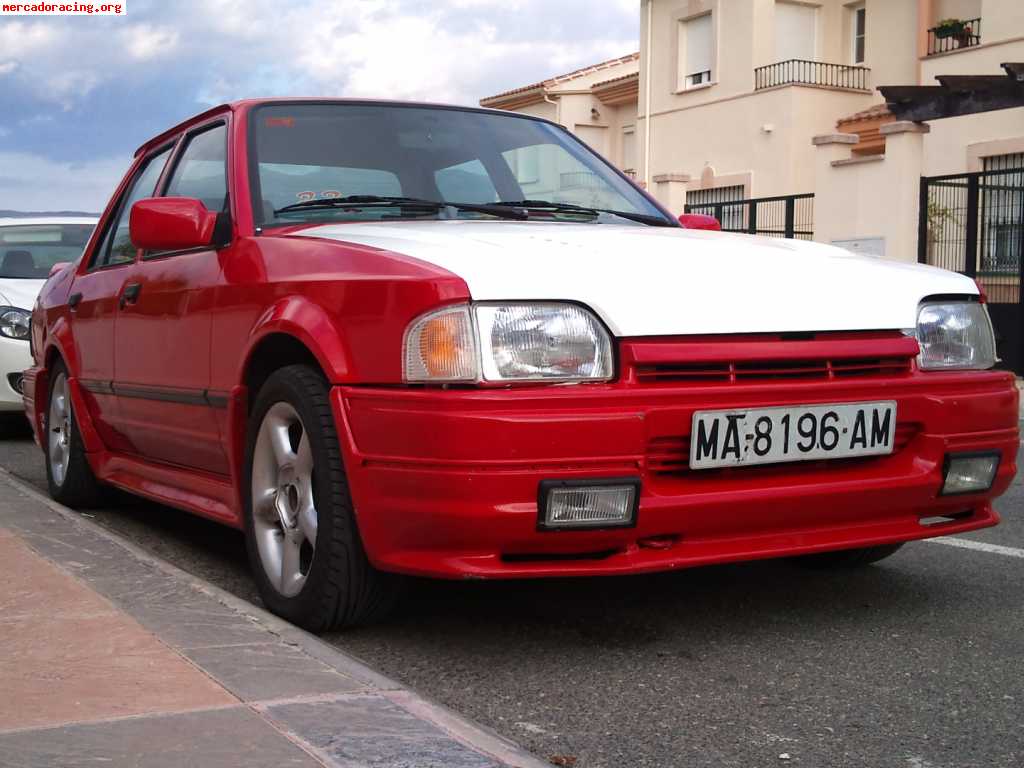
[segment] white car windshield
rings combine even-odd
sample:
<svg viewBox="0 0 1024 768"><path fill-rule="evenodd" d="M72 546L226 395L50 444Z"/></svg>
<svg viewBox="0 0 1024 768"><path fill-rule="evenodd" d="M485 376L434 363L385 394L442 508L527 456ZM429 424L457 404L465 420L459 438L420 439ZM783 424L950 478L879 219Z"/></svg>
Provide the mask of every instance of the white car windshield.
<svg viewBox="0 0 1024 768"><path fill-rule="evenodd" d="M20 225L0 226L0 278L46 279L53 265L60 262L73 262L79 258L94 228L93 224L28 224Z"/></svg>
<svg viewBox="0 0 1024 768"><path fill-rule="evenodd" d="M324 220L374 220L404 218L487 218L635 222L665 226L676 224L623 176L562 128L534 118L476 110L356 102L267 105L254 110L250 126L250 164L255 220L266 227Z"/></svg>

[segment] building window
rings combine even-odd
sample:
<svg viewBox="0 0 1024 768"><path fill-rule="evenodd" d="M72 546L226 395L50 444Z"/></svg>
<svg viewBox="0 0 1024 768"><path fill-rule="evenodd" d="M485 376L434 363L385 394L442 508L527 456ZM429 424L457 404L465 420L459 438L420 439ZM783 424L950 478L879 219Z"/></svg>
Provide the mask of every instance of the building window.
<svg viewBox="0 0 1024 768"><path fill-rule="evenodd" d="M861 3L860 5L851 7L852 19L852 41L851 46L853 63L859 65L865 63L866 37L866 7Z"/></svg>
<svg viewBox="0 0 1024 768"><path fill-rule="evenodd" d="M712 14L707 14L681 22L679 26L679 90L683 90L711 82L712 78L714 42L712 20Z"/></svg>
<svg viewBox="0 0 1024 768"><path fill-rule="evenodd" d="M703 213L718 217L723 230L733 230L742 231L745 227L745 205L737 202L744 199L745 189L743 185L730 186L695 190L688 190L686 194L686 212Z"/></svg>
<svg viewBox="0 0 1024 768"><path fill-rule="evenodd" d="M817 8L813 6L780 1L775 3L775 58L777 62L792 60L816 60L816 50Z"/></svg>
<svg viewBox="0 0 1024 768"><path fill-rule="evenodd" d="M989 277L1017 277L1020 273L1024 222L1021 215L1024 210L1024 152L984 157L984 172L979 183L981 196L979 202L981 250L980 272ZM986 287L991 301L998 303L1016 303L1019 289L1017 282L1000 285L997 280Z"/></svg>
<svg viewBox="0 0 1024 768"><path fill-rule="evenodd" d="M623 126L622 133L622 169L628 173L631 172L635 176L638 166L638 158L636 130L634 125Z"/></svg>

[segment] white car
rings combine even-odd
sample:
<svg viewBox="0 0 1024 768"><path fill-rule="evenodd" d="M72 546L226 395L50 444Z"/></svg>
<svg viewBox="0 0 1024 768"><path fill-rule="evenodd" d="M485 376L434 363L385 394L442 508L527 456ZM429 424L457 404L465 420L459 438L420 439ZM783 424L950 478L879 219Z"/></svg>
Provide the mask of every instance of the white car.
<svg viewBox="0 0 1024 768"><path fill-rule="evenodd" d="M80 256L96 224L96 219L89 217L27 217L23 218L0 218L0 413L22 412L22 374L31 364L29 337L31 311L40 290L55 264L76 261Z"/></svg>

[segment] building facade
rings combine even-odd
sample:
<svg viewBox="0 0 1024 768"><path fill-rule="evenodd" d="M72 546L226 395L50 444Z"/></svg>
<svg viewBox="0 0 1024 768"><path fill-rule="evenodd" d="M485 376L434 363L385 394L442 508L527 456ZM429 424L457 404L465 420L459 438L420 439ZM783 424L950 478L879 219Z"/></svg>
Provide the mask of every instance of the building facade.
<svg viewBox="0 0 1024 768"><path fill-rule="evenodd" d="M888 120L877 86L931 84L938 75L997 74L1003 61L1024 61L1024 1L1013 0L640 0L640 52L482 100L482 105L537 114L561 123L639 181L670 209L681 213L685 205L816 192L815 137L837 132L837 125L861 136L860 146L851 149L853 156L885 153L879 126ZM1024 108L951 119L934 124L923 142L921 174L930 175L980 169L1024 150ZM951 18L965 23L958 33L948 36L938 23Z"/></svg>

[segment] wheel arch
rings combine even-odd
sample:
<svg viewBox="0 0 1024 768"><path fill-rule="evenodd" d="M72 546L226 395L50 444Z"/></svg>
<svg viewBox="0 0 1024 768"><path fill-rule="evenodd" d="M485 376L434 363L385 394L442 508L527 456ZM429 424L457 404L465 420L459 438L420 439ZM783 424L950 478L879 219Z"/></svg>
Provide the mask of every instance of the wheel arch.
<svg viewBox="0 0 1024 768"><path fill-rule="evenodd" d="M74 345L70 335L70 329L66 323L58 322L48 336L46 345L43 351L41 369L35 380L35 416L40 427L40 435L42 437L45 411L49 406L49 392L52 372L58 361L62 362L66 369L69 382L69 393L79 433L87 455L93 455L106 449L93 424L92 415L86 403L86 395L83 391L77 377L77 360L74 355Z"/></svg>
<svg viewBox="0 0 1024 768"><path fill-rule="evenodd" d="M331 384L351 380L352 372L349 347L336 323L323 307L301 296L291 296L279 300L265 312L255 324L246 349L237 381L246 386L252 399L256 394L253 383L261 384L273 369L297 362L305 362L316 365ZM275 355L283 355L275 366Z"/></svg>
<svg viewBox="0 0 1024 768"><path fill-rule="evenodd" d="M244 365L241 381L249 394L249 408L260 389L273 372L283 367L295 364L305 364L318 370L328 379L329 375L319 356L298 336L283 330L266 332L250 350Z"/></svg>
<svg viewBox="0 0 1024 768"><path fill-rule="evenodd" d="M49 388L52 371L58 360L62 361L70 374L71 366L62 340L70 334L66 324L61 322L47 335L43 352L36 351L37 367L29 373L35 373L28 380L32 389L30 394L31 398L33 426L41 446L44 430L44 413L48 405Z"/></svg>

